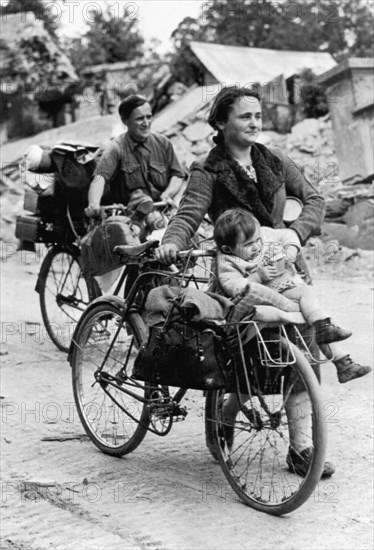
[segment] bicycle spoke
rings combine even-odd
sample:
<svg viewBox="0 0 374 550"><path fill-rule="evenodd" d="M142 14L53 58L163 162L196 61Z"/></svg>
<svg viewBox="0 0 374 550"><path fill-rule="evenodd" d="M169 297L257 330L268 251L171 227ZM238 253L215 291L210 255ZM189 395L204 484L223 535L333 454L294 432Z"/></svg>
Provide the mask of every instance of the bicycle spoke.
<svg viewBox="0 0 374 550"><path fill-rule="evenodd" d="M217 433L218 441L217 449L219 461L228 480L240 498L247 504L259 510L275 514L287 513L297 508L309 497L320 477L323 466L325 448L323 423L318 416L318 396L319 385L304 356L297 349L293 348L297 361L286 370L279 385L271 385L278 373L268 382L255 374L256 390L251 398L241 405L241 410L238 414L235 422L226 422L225 417L225 396L223 391L215 393L210 405L211 411L207 417L210 426L214 426L213 435ZM313 461L306 463L305 476L296 475L289 454L295 442L302 442L304 448L313 448ZM265 387L272 387L278 391L268 395L261 392L261 379ZM241 397L249 393L247 386ZM232 400L228 410L234 409ZM233 440L229 428L233 429ZM225 439L230 436L229 445ZM324 443L319 447L320 438Z"/></svg>
<svg viewBox="0 0 374 550"><path fill-rule="evenodd" d="M97 314L94 310L89 313L87 323L82 322L82 327L75 336L74 375L74 392L81 418L91 439L103 450L112 454L124 454L136 446L144 436L149 422L147 411L144 404L144 385L137 382L127 381L124 369L131 371L136 354L134 343L136 338L131 331L129 332L115 306L106 306L99 304Z"/></svg>
<svg viewBox="0 0 374 550"><path fill-rule="evenodd" d="M78 259L79 252L64 251L51 249L43 263L39 287L42 315L48 333L53 343L62 350L67 351L69 347L73 331L78 321L91 299L88 285L82 274Z"/></svg>

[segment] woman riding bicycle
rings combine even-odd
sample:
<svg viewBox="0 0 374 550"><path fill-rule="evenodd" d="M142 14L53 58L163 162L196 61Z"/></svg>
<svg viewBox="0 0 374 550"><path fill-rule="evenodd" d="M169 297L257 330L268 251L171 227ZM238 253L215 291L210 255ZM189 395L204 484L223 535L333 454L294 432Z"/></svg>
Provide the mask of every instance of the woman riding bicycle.
<svg viewBox="0 0 374 550"><path fill-rule="evenodd" d="M178 251L188 247L190 240L196 232L207 212L214 223L226 209L238 207L251 211L261 225L276 228L284 227L283 214L286 198L290 196L298 198L304 204L299 218L289 226L291 244L287 250L288 261L294 262L307 273L307 269L299 250L311 236L319 234L324 215L324 200L313 185L306 180L294 162L277 149L269 148L256 142L262 126L262 114L259 94L248 89L232 86L223 89L217 94L209 114L208 122L218 134L213 138L216 145L209 153L205 161L193 163L185 195L176 214L170 222L156 256L159 261L168 264L176 261ZM301 472L308 470L308 450L299 435L303 430L296 430L293 439L293 445L298 453L304 454L295 458L301 464L295 464ZM332 475L336 468L330 463L326 462L322 476ZM298 398L295 393L295 405ZM241 307L244 312L247 308ZM299 410L302 405L298 403Z"/></svg>

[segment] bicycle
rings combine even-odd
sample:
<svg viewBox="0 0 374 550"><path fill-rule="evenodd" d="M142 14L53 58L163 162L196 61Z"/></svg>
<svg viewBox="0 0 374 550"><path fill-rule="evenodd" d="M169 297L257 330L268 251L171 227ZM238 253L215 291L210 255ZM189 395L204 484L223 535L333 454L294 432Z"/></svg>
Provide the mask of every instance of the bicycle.
<svg viewBox="0 0 374 550"><path fill-rule="evenodd" d="M67 353L69 349L73 331L82 313L93 299L101 295L101 291L95 279L89 276L83 276L80 255L80 249L79 245L80 237L77 230L68 210L65 222L66 226L62 231L56 231L53 222L39 222L51 230L45 230L42 239L48 248L48 252L44 258L39 272L35 288L39 295L39 300L43 322L51 340L58 349Z"/></svg>
<svg viewBox="0 0 374 550"><path fill-rule="evenodd" d="M78 244L73 243L69 244L52 244L49 249L42 263L35 289L39 294L41 312L44 325L51 340L58 349L67 353L69 349L72 335L72 327L75 327L81 315L91 301L101 295L100 288L93 277L83 276L81 267L80 250Z"/></svg>
<svg viewBox="0 0 374 550"><path fill-rule="evenodd" d="M208 327L224 340L228 338L227 330L234 331L237 344L230 382L222 389L206 391L205 419L206 429L210 430L218 462L234 491L245 504L257 510L275 515L282 515L294 511L309 498L320 478L324 465L326 446L326 430L320 411L320 395L319 384L310 364L313 359L296 325L291 328L302 350L291 342L288 331L281 325L276 336L264 337L255 321L248 319L229 327L223 323ZM73 336L69 359L72 369L73 392L80 419L89 438L102 452L114 456L121 456L136 450L148 431L161 436L167 436L175 421L184 420L187 412L181 403L189 388L180 387L172 394L168 386L138 381L131 373L139 347L147 342L148 330L142 316L146 296L156 277L156 284L173 280L184 286L195 281L191 259L208 256L210 252L197 250L179 254L179 258L185 258L182 270L174 273L159 265L152 257L152 251L158 243L149 242L137 247L118 247L126 265L135 266L138 274L124 300L117 295L99 298L89 305L79 322ZM299 429L298 421L289 410L297 405L296 396L309 400L311 426L302 436L314 449L305 479L300 478L288 470L287 455L290 442L290 431ZM235 392L240 405L240 411L233 422L226 419L225 405L227 396ZM249 326L255 338L250 340L251 354L242 333ZM295 390L301 379L303 391ZM228 357L234 357L229 349Z"/></svg>
<svg viewBox="0 0 374 550"><path fill-rule="evenodd" d="M83 275L80 254L80 236L76 231L75 225L68 212L66 217L67 225L63 235L59 234L57 239L54 231L44 237L47 241L48 251L42 263L35 289L38 292L43 323L51 340L58 349L66 353L69 351L72 334L81 315L91 301L100 296L102 293L99 285L93 276ZM130 269L125 268L118 281L114 294L120 294L122 287L126 293L130 283L126 285L125 281L132 279ZM119 204L102 207L103 212L107 215L120 211L124 216L127 210ZM165 202L157 202L155 206L155 210L165 212L167 206Z"/></svg>

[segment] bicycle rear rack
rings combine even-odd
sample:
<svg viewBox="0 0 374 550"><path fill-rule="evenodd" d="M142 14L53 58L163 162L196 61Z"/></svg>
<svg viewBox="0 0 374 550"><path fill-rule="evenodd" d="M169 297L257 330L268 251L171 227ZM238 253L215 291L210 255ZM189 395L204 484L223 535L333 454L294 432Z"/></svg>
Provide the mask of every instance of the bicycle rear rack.
<svg viewBox="0 0 374 550"><path fill-rule="evenodd" d="M299 347L309 362L313 364L324 364L332 359L320 359L314 356L307 345L304 338L296 325L291 325L294 332L295 342L291 340L284 325L278 325L271 328L271 332L264 335L258 326L257 322L253 321L243 321L235 323L236 333L239 345L239 349L242 359L243 364L245 364L244 350L243 346L246 339L246 331L240 330L243 325L252 326L255 334L261 364L266 367L284 367L296 363L296 358L292 349L291 343Z"/></svg>

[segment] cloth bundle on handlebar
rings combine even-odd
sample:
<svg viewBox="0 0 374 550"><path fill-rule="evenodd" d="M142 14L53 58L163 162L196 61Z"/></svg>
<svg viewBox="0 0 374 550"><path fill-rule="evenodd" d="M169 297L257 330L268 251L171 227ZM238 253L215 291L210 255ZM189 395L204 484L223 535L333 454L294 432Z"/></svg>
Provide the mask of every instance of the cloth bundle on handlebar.
<svg viewBox="0 0 374 550"><path fill-rule="evenodd" d="M162 384L180 387L205 390L223 388L226 384L224 371L227 357L223 335L219 329L234 307L231 301L224 297L189 287L181 289L164 285L150 291L146 303L147 319L150 325L150 332L148 342L142 346L134 364L133 378L155 384Z"/></svg>
<svg viewBox="0 0 374 550"><path fill-rule="evenodd" d="M103 211L100 221L94 222L94 227L88 231L86 235L81 240L81 251L82 271L85 276L96 276L104 274L123 266L120 256L113 251L116 246L123 245L129 245L136 246L140 244L140 240L133 231L130 218L126 215L113 215L106 217ZM126 209L121 207L124 214Z"/></svg>

